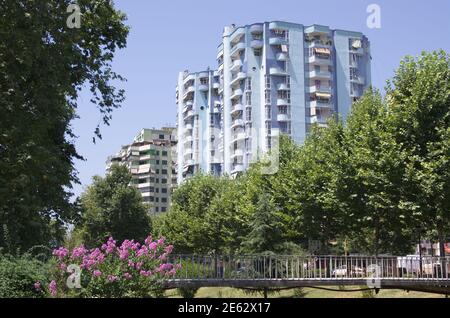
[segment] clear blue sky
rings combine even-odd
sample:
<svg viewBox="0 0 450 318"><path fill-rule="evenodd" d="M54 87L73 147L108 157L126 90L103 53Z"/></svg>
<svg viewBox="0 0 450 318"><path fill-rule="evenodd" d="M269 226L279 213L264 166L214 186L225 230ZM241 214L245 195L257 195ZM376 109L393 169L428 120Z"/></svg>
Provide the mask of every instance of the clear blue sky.
<svg viewBox="0 0 450 318"><path fill-rule="evenodd" d="M77 161L76 165L82 185L76 185L74 191L77 196L96 174L103 175L107 156L119 150L121 145L129 143L141 128L150 128L170 124L174 125L176 120L175 89L178 72L187 69L194 71L202 70L209 66L216 68L215 58L223 27L232 24L241 25L274 20L282 20L306 25L315 24L327 25L334 29L345 29L363 32L371 40L372 52L372 80L374 87L383 88L386 80L391 77L401 58L407 54L416 55L423 50L429 51L441 48L450 53L450 0L319 0L227 0L223 1L201 0L116 0L116 6L128 15L128 23L131 27L127 47L115 56L114 69L129 80L121 86L126 90L126 100L121 109L114 111L112 125L100 127L104 139L92 144L93 131L100 120L100 114L89 102L88 94L80 97L79 118L72 124L78 137L76 144L79 153L85 157L87 161ZM373 2L381 7L381 29L369 29L366 25L366 7Z"/></svg>

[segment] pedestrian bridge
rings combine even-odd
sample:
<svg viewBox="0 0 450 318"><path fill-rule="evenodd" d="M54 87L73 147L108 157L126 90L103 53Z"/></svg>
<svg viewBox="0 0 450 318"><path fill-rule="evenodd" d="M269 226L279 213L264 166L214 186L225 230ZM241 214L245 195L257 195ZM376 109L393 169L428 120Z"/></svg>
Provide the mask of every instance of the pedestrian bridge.
<svg viewBox="0 0 450 318"><path fill-rule="evenodd" d="M386 256L381 257L367 256L307 256L285 255L238 255L228 256L172 255L171 262L181 264L181 268L174 277L165 281L166 288L189 287L228 287L258 289L280 289L304 287L356 285L378 290L383 288L421 291L450 294L450 257L408 257Z"/></svg>

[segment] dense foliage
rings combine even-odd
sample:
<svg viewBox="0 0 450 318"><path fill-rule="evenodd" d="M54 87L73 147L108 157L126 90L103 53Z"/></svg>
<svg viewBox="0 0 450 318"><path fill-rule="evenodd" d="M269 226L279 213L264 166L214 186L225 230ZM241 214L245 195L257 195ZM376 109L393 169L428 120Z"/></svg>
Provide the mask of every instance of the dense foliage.
<svg viewBox="0 0 450 318"><path fill-rule="evenodd" d="M46 262L38 259L29 254L25 254L19 257L15 257L8 254L2 254L0 251L0 298L17 298L44 297L35 291L34 284L37 281L48 281L50 265Z"/></svg>
<svg viewBox="0 0 450 318"><path fill-rule="evenodd" d="M0 1L0 196L0 246L14 252L20 247L23 252L35 244L49 244L50 240L61 240L64 234L61 229L63 222L70 222L73 218L71 205L69 201L71 184L78 181L73 160L82 159L75 149L71 122L76 116L79 92L85 86L92 94L91 103L97 107L104 122L108 124L113 109L119 107L124 97L124 91L114 88L114 81L123 79L111 70L111 65L116 49L125 47L129 28L124 25L125 15L115 10L111 1L95 0L80 0L76 2L81 10L80 28L70 28L67 23L71 13L66 10L73 1L18 0L14 1ZM98 126L95 133L100 137Z"/></svg>
<svg viewBox="0 0 450 318"><path fill-rule="evenodd" d="M354 252L378 254L384 253L409 254L420 230L422 237L444 241L450 233L449 183L450 133L449 119L450 107L450 58L444 51L422 54L416 59L408 57L403 61L389 85L384 100L377 90L369 89L361 99L354 104L345 124L340 120L330 119L327 128L313 126L305 143L299 147L286 137L281 137L279 169L274 175L261 174L262 163L255 164L243 175L235 179L197 176L185 182L174 194L172 211L157 221L157 229L175 243L177 252L196 252L200 253L235 252L260 253L270 251L279 253L300 246L307 249L311 240L320 242L318 252Z"/></svg>
<svg viewBox="0 0 450 318"><path fill-rule="evenodd" d="M120 241L133 237L138 241L143 241L147 235L151 230L151 220L148 214L148 209L142 201L142 197L138 189L130 186L132 180L132 176L127 167L120 165L113 165L109 174L105 177L95 176L92 183L81 196L81 220L75 230L86 246L91 247L100 244L111 235Z"/></svg>

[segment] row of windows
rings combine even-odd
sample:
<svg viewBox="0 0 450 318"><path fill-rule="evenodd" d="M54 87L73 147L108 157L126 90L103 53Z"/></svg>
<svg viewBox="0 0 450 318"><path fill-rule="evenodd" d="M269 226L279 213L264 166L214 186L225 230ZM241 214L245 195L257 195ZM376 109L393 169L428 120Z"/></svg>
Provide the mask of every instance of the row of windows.
<svg viewBox="0 0 450 318"><path fill-rule="evenodd" d="M161 200L161 203L168 203L167 198L164 197L160 199L159 197L149 196L147 201L150 202L154 202L159 203Z"/></svg>
<svg viewBox="0 0 450 318"><path fill-rule="evenodd" d="M144 192L156 193L160 193L160 191L165 194L169 191L168 190L167 188L157 188L150 186L152 187L141 188L141 191Z"/></svg>
<svg viewBox="0 0 450 318"><path fill-rule="evenodd" d="M151 183L158 183L159 185L160 181L162 184L167 184L167 180L168 179L164 178L159 179L161 178L149 177L151 178L134 179L133 182L134 184Z"/></svg>
<svg viewBox="0 0 450 318"><path fill-rule="evenodd" d="M134 166L139 165L151 164L152 165L160 165L160 164L164 166L168 165L168 161L166 160L160 160L162 161L155 159L152 159L148 160L132 161L132 165Z"/></svg>
<svg viewBox="0 0 450 318"><path fill-rule="evenodd" d="M168 155L168 152L166 151L161 151L153 149L150 149L146 151L142 151L138 153L142 156L144 155L159 156L161 152L161 156L165 156L164 157Z"/></svg>

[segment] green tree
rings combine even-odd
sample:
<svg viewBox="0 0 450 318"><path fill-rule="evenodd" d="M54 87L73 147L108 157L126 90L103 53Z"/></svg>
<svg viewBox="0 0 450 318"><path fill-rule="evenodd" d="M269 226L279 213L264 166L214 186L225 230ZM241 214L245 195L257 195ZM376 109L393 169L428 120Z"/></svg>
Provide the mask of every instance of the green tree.
<svg viewBox="0 0 450 318"><path fill-rule="evenodd" d="M151 231L151 222L148 212L148 208L143 204L140 192L134 187L130 186L132 179L132 175L125 166L119 165L113 165L109 174L104 178L97 176L93 177L93 182L81 196L81 202L82 220L80 225L76 231L80 231L84 242L88 246L100 246L110 235L120 242L126 239L133 239L140 242L145 240Z"/></svg>
<svg viewBox="0 0 450 318"><path fill-rule="evenodd" d="M348 202L347 216L352 218L352 225L350 229L354 245L361 251L368 251L376 256L381 252L402 253L411 252L411 232L414 225L414 219L410 204L405 195L406 153L402 152L390 131L389 113L379 91L369 90L358 102L354 104L345 129L345 141L348 152L348 162L354 172L347 180L347 187L351 189L350 196L343 200Z"/></svg>
<svg viewBox="0 0 450 318"><path fill-rule="evenodd" d="M114 81L123 79L112 71L111 65L116 49L125 47L128 29L124 24L125 16L114 8L110 1L96 0L77 0L82 15L80 28L69 28L66 23L69 16L67 9L71 1L17 0L19 1L0 1L0 201L0 246L24 250L36 244L48 244L51 239L62 239L61 228L64 222L70 222L73 216L69 201L72 182L78 182L73 160L82 159L74 147L74 135L70 123L76 116L77 102L80 90L86 86L92 94L91 103L99 109L103 121L107 124L111 118L111 112L122 104L124 91L114 88ZM98 126L95 133L101 138Z"/></svg>
<svg viewBox="0 0 450 318"><path fill-rule="evenodd" d="M419 225L431 238L440 240L442 256L444 251L443 244L450 232L450 171L449 167L450 149L449 138L450 116L450 55L441 50L430 53L424 52L416 58L409 56L402 60L392 80L388 82L387 91L387 98L390 111L392 115L392 132L400 148L407 154L409 187L408 192L410 201L414 202L414 213L421 221Z"/></svg>
<svg viewBox="0 0 450 318"><path fill-rule="evenodd" d="M244 239L242 243L242 250L247 253L252 253L275 252L280 251L282 243L282 233L280 224L281 222L275 205L271 200L269 194L261 194L256 207L255 212L252 216L250 222L250 231Z"/></svg>

